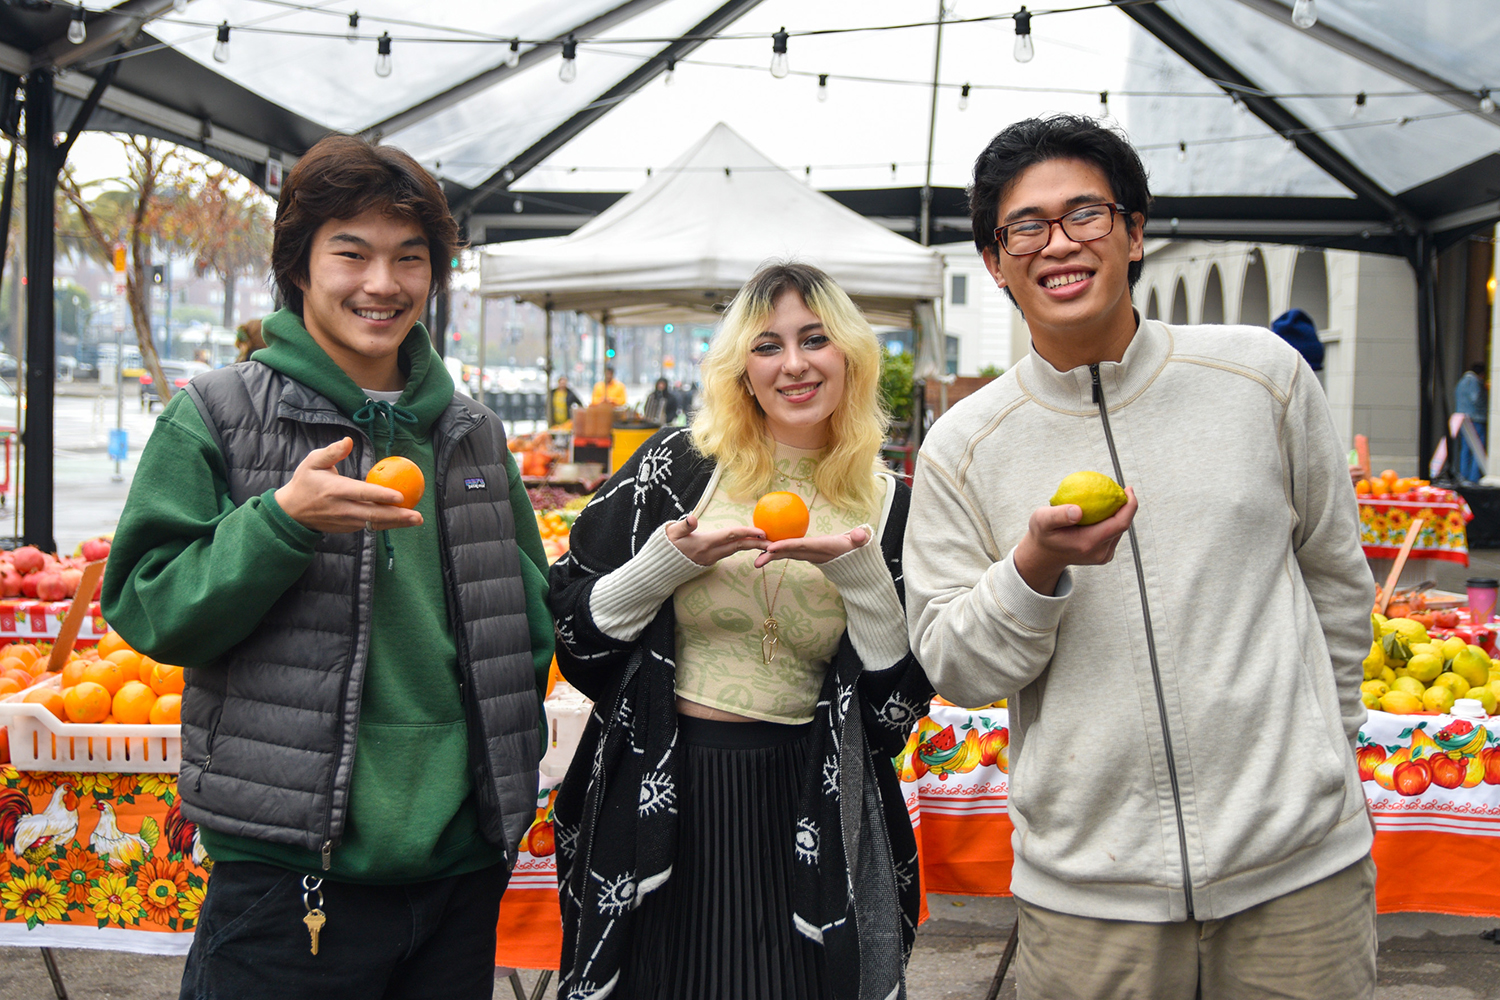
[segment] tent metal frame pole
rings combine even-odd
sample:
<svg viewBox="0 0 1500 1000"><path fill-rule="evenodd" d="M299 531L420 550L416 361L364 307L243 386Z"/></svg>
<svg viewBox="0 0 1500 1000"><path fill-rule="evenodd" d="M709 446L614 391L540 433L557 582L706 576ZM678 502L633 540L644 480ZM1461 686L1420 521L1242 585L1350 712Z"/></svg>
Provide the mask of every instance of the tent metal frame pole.
<svg viewBox="0 0 1500 1000"><path fill-rule="evenodd" d="M930 246L931 232L932 177L940 82L943 25L946 12L946 0L938 0L933 78L931 93L929 125L924 182L921 191L920 220L919 232L921 246Z"/></svg>
<svg viewBox="0 0 1500 1000"><path fill-rule="evenodd" d="M1480 95L1432 74L1343 32L1320 20L1311 27L1301 30L1334 49L1386 74L1394 77L1458 108L1495 122L1500 122L1500 111L1486 114L1480 110ZM1291 8L1277 0L1236 0L1241 4L1284 24L1291 26Z"/></svg>
<svg viewBox="0 0 1500 1000"><path fill-rule="evenodd" d="M1410 209L1342 155L1275 99L1265 96L1262 88L1231 64L1184 26L1154 4L1121 4L1118 8L1227 93L1238 96L1252 113L1272 129L1293 142L1301 152L1332 177L1357 195L1379 206L1398 227L1417 233L1422 227Z"/></svg>
<svg viewBox="0 0 1500 1000"><path fill-rule="evenodd" d="M480 183L458 207L455 213L472 213L485 198L494 193L505 189L614 108L663 72L669 59L680 59L700 47L704 41L758 5L762 0L730 0L696 25L681 38L664 48L619 82Z"/></svg>
<svg viewBox="0 0 1500 1000"><path fill-rule="evenodd" d="M27 271L27 326L24 389L27 400L27 425L24 431L24 540L49 552L56 551L53 527L54 433L53 371L55 367L53 277L55 249L55 192L61 165L54 139L52 70L38 68L27 75L25 100L27 164L26 241Z"/></svg>

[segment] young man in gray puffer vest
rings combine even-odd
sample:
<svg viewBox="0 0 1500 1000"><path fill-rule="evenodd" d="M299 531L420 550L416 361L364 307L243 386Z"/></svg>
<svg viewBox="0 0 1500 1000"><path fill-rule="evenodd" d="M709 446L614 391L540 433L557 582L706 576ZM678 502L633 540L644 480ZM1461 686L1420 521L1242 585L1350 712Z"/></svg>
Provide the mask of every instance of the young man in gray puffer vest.
<svg viewBox="0 0 1500 1000"><path fill-rule="evenodd" d="M182 803L215 863L183 979L182 998L427 996L438 982L445 997L491 997L497 912L521 836L535 815L540 711L554 637L545 601L546 561L532 511L497 415L456 391L418 316L447 275L459 235L437 182L401 151L336 134L315 145L289 175L278 204L272 266L285 307L262 323L267 346L247 362L200 376L168 403L144 451L119 526L103 591L104 614L134 648L161 661L184 665ZM402 506L402 491L364 482L370 467L389 455L413 462L424 487L414 507Z"/></svg>

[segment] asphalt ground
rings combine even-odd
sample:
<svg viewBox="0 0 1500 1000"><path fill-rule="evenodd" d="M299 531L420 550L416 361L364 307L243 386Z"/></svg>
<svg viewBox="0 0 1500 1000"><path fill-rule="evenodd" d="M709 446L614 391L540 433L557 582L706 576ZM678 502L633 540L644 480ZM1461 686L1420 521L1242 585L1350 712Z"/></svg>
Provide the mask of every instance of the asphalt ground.
<svg viewBox="0 0 1500 1000"><path fill-rule="evenodd" d="M1421 914L1392 914L1380 916L1377 1000L1495 1000L1500 997L1500 946L1480 935L1500 925L1500 919L1480 919ZM1016 913L1010 899L927 895L931 918L920 928L908 972L909 1000L984 1000ZM54 955L69 996L75 1000L163 1000L177 996L184 959L79 949L54 949ZM50 1000L55 996L38 948L0 948L0 1000ZM516 995L507 977L497 973L495 1000L514 1000ZM540 973L522 969L519 974L526 995L520 1000L529 1000ZM1014 974L1002 983L999 1000L1015 1000ZM1086 960L1088 942L1080 942L1080 960ZM555 980L544 996L555 996Z"/></svg>

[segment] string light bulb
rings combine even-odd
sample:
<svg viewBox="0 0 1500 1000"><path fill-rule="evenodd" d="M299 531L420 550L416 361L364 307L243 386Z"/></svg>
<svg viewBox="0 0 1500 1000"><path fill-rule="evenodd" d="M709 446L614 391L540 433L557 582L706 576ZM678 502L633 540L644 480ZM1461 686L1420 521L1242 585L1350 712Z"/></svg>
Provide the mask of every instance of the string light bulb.
<svg viewBox="0 0 1500 1000"><path fill-rule="evenodd" d="M1230 94L1232 105L1236 113L1242 117L1248 114L1249 110L1247 105L1239 93L1235 92Z"/></svg>
<svg viewBox="0 0 1500 1000"><path fill-rule="evenodd" d="M969 98L971 87L970 83L966 83L962 85L958 105L958 111L965 111L969 106Z"/></svg>
<svg viewBox="0 0 1500 1000"><path fill-rule="evenodd" d="M572 83L576 78L577 74L576 55L577 43L575 37L571 33L562 45L562 61L559 71L559 79L564 83Z"/></svg>
<svg viewBox="0 0 1500 1000"><path fill-rule="evenodd" d="M82 44L86 39L87 35L84 7L79 3L75 7L67 29L67 40L74 45Z"/></svg>
<svg viewBox="0 0 1500 1000"><path fill-rule="evenodd" d="M229 42L230 36L230 27L227 21L223 21L217 30L216 43L212 52L213 60L220 63L227 63L230 58Z"/></svg>
<svg viewBox="0 0 1500 1000"><path fill-rule="evenodd" d="M505 63L507 67L514 69L519 65L520 57L520 40L518 38L511 40L505 59Z"/></svg>
<svg viewBox="0 0 1500 1000"><path fill-rule="evenodd" d="M790 73L787 52L788 34L783 26L779 31L773 34L773 54L770 65L770 71L773 78L784 79Z"/></svg>
<svg viewBox="0 0 1500 1000"><path fill-rule="evenodd" d="M666 62L666 67L664 77L664 84L669 87L674 83L676 60L675 56L669 56Z"/></svg>
<svg viewBox="0 0 1500 1000"><path fill-rule="evenodd" d="M374 67L376 75L382 78L389 77L393 70L391 54L391 38L388 32L384 32L377 40L377 56Z"/></svg>
<svg viewBox="0 0 1500 1000"><path fill-rule="evenodd" d="M1187 163L1187 146L1185 141L1179 141L1177 158L1179 163Z"/></svg>
<svg viewBox="0 0 1500 1000"><path fill-rule="evenodd" d="M513 200L513 212L516 214L522 214L524 206L521 198L518 197Z"/></svg>
<svg viewBox="0 0 1500 1000"><path fill-rule="evenodd" d="M1106 90L1099 93L1100 110L1099 115L1101 119L1109 117L1110 112L1108 100L1109 92Z"/></svg>
<svg viewBox="0 0 1500 1000"><path fill-rule="evenodd" d="M1292 22L1296 27L1306 30L1312 27L1317 23L1318 17L1315 0L1296 0L1291 17Z"/></svg>
<svg viewBox="0 0 1500 1000"><path fill-rule="evenodd" d="M1015 32L1015 40L1013 54L1016 61L1020 63L1030 62L1034 56L1034 46L1031 36L1031 14L1023 5L1013 17Z"/></svg>
<svg viewBox="0 0 1500 1000"><path fill-rule="evenodd" d="M828 97L828 88L827 84L828 78L828 74L818 74L818 85L817 98L819 102L826 102Z"/></svg>
<svg viewBox="0 0 1500 1000"><path fill-rule="evenodd" d="M345 37L348 44L355 45L359 40L359 13L356 11L350 13L348 20L348 25Z"/></svg>
<svg viewBox="0 0 1500 1000"><path fill-rule="evenodd" d="M1361 91L1356 95L1350 110L1350 118L1356 120L1364 118L1367 105L1367 96L1365 92Z"/></svg>
<svg viewBox="0 0 1500 1000"><path fill-rule="evenodd" d="M1478 108L1481 113L1488 115L1493 115L1496 111L1496 103L1492 96L1490 90L1486 89L1480 92Z"/></svg>
<svg viewBox="0 0 1500 1000"><path fill-rule="evenodd" d="M188 4L188 0L173 0L173 8L175 13L182 14L186 9Z"/></svg>

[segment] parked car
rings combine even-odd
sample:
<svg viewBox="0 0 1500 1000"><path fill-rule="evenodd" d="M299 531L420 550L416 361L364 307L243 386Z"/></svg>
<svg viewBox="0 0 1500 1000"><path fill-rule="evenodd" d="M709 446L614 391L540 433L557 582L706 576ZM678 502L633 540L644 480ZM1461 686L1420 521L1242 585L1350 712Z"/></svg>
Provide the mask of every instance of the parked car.
<svg viewBox="0 0 1500 1000"><path fill-rule="evenodd" d="M174 392L185 386L194 376L210 370L208 365L193 361L161 360L162 376L170 381ZM141 407L145 412L151 412L153 406L161 402L160 395L149 370L142 372L139 378L139 387Z"/></svg>

